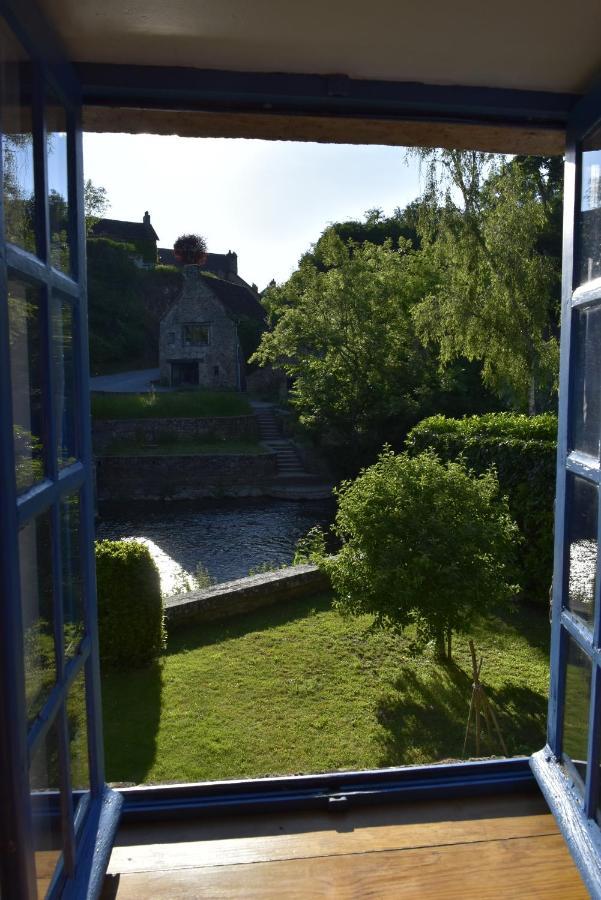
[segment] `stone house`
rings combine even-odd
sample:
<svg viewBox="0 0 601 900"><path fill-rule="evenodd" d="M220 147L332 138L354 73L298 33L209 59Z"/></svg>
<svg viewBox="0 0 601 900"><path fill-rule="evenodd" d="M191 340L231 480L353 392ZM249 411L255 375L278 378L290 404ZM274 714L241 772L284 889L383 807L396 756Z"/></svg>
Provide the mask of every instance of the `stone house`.
<svg viewBox="0 0 601 900"><path fill-rule="evenodd" d="M263 329L265 313L256 296L249 289L204 274L199 265L184 265L183 270L183 291L161 320L159 340L159 360L161 380L172 386L188 385L221 390L245 390L245 355L242 348L241 337L245 328Z"/></svg>

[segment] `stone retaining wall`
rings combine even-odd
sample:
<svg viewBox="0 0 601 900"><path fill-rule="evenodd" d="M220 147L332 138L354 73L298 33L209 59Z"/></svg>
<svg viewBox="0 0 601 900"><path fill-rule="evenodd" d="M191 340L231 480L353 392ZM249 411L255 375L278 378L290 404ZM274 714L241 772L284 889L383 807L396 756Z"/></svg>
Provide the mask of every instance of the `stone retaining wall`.
<svg viewBox="0 0 601 900"><path fill-rule="evenodd" d="M96 488L98 500L191 500L214 497L264 496L277 471L277 458L275 453L264 453L256 455L233 454L190 456L143 456L101 457L96 460Z"/></svg>
<svg viewBox="0 0 601 900"><path fill-rule="evenodd" d="M115 419L109 420L94 420L92 430L94 452L100 452L114 441L134 441L142 443L155 443L165 438L214 438L218 440L259 441L259 426L256 417L251 414L238 416L186 418L188 417Z"/></svg>
<svg viewBox="0 0 601 900"><path fill-rule="evenodd" d="M320 593L329 589L329 578L314 565L307 564L294 566L277 571L265 573L220 584L204 590L175 595L165 600L165 616L170 629L193 623L227 618L259 608Z"/></svg>

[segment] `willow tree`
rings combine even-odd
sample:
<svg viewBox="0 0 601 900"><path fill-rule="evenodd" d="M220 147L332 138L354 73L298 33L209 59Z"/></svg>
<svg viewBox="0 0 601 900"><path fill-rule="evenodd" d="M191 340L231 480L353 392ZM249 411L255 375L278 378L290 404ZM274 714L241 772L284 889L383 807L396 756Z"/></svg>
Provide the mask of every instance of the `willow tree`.
<svg viewBox="0 0 601 900"><path fill-rule="evenodd" d="M417 151L427 167L427 204L423 204L420 230L424 249L440 273L436 286L413 310L417 331L425 342L437 345L442 367L459 357L480 361L485 384L513 405L535 413L539 404L548 402L556 387L558 364L558 330L560 283L560 253L561 179L554 159L517 157L510 161L502 157L476 152L437 150Z"/></svg>

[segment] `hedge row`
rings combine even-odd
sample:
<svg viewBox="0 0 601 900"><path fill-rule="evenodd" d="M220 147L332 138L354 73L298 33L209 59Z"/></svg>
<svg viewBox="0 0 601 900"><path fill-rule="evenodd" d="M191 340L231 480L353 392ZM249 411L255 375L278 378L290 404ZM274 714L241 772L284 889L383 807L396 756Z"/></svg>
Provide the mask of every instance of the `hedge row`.
<svg viewBox="0 0 601 900"><path fill-rule="evenodd" d="M557 417L551 414L532 417L508 413L493 413L462 419L435 416L422 421L409 432L406 444L408 451L414 455L431 447L443 461L461 458L478 474L494 466L497 471L501 489L508 499L510 511L525 538L519 552L522 588L527 598L541 604L547 604L553 569L553 523L555 482Z"/></svg>
<svg viewBox="0 0 601 900"><path fill-rule="evenodd" d="M165 635L159 573L147 547L140 542L103 540L96 543L96 563L100 657L103 668L134 668L147 665L158 656L165 643Z"/></svg>

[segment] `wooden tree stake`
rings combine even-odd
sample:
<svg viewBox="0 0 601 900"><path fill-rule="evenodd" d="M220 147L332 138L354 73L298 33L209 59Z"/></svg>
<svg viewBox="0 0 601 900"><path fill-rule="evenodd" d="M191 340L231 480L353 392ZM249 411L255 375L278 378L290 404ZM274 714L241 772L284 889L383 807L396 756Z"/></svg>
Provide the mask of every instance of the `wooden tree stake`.
<svg viewBox="0 0 601 900"><path fill-rule="evenodd" d="M472 692L463 748L463 753L465 757L471 722L473 716L475 723L475 734L476 756L480 756L480 735L482 723L486 723L488 736L492 739L493 728L497 735L504 755L508 755L506 746L493 708L480 681L480 674L483 661L482 656L478 665L474 643L470 639L469 644L472 662Z"/></svg>

